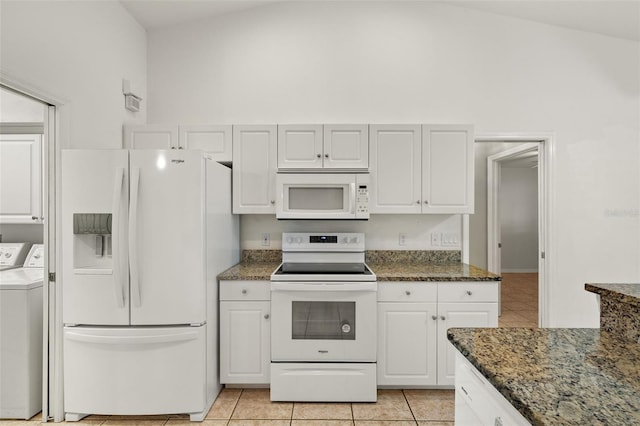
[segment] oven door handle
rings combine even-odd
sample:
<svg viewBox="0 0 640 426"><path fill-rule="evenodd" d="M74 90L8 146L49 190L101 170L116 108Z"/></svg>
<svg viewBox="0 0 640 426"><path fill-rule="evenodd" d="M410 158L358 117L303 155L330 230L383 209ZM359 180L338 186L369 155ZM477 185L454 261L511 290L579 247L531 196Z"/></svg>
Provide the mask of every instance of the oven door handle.
<svg viewBox="0 0 640 426"><path fill-rule="evenodd" d="M377 282L338 282L334 283L320 282L271 282L271 291L274 292L286 291L307 292L318 292L322 291L341 292L351 292L355 291L362 292L377 292Z"/></svg>

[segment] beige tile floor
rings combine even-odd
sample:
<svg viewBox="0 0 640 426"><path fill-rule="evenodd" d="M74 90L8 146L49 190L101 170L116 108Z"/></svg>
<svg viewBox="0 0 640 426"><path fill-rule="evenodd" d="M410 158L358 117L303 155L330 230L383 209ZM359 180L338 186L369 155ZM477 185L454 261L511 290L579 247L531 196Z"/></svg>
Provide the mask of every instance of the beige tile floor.
<svg viewBox="0 0 640 426"><path fill-rule="evenodd" d="M538 327L538 273L502 273L502 279L501 292L502 314L499 318L499 327Z"/></svg>
<svg viewBox="0 0 640 426"><path fill-rule="evenodd" d="M205 426L325 426L446 426L453 426L454 414L454 390L378 390L378 399L376 403L304 403L270 402L269 389L241 389L225 388L220 393L209 413L201 424ZM175 415L173 416L90 416L77 423L68 423L77 425L134 426L186 426L190 424L187 416ZM39 415L28 421L0 421L1 426L32 426L40 421Z"/></svg>
<svg viewBox="0 0 640 426"><path fill-rule="evenodd" d="M341 426L405 426L409 425L432 426L453 425L454 413L454 392L450 390L379 390L377 403L271 403L268 389L229 389L225 388L218 397L202 425L207 426L279 426L283 425L300 426L314 425ZM499 319L499 327L537 327L538 317L538 273L504 273L501 287L502 313ZM187 416L90 416L74 424L78 426L89 425L122 426L186 426L190 424ZM41 421L39 415L28 421L14 421L0 420L0 426L31 426Z"/></svg>

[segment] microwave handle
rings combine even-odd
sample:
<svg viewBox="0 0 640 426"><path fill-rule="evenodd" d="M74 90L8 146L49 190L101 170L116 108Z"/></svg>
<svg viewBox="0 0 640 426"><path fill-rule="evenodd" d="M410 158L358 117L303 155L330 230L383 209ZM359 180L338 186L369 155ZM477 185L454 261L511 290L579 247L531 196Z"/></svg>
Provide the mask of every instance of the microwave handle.
<svg viewBox="0 0 640 426"><path fill-rule="evenodd" d="M353 182L350 185L350 194L351 192L350 201L351 199L350 206L350 212L351 214L355 214L355 210L357 202L356 199L356 184L357 183Z"/></svg>

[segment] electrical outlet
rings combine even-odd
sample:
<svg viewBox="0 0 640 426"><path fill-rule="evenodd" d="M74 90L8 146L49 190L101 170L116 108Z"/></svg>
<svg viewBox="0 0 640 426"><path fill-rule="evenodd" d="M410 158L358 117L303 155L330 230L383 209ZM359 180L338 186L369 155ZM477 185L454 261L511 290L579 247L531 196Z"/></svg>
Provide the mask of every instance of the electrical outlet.
<svg viewBox="0 0 640 426"><path fill-rule="evenodd" d="M443 233L442 236L442 245L445 246L455 246L459 245L460 241L459 240L459 234L455 233Z"/></svg>
<svg viewBox="0 0 640 426"><path fill-rule="evenodd" d="M399 240L399 246L406 246L407 240L407 238L406 233L399 233L399 237L398 242Z"/></svg>
<svg viewBox="0 0 640 426"><path fill-rule="evenodd" d="M431 245L434 246L440 246L442 238L440 233L434 232L435 233L431 233Z"/></svg>
<svg viewBox="0 0 640 426"><path fill-rule="evenodd" d="M262 246L270 246L270 234L268 233L262 233Z"/></svg>

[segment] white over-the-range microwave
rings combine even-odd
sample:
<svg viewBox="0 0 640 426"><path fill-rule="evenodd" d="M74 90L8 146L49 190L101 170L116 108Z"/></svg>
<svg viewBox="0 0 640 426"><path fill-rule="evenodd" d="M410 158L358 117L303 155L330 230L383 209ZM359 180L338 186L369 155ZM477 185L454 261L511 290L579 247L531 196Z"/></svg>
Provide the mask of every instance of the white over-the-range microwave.
<svg viewBox="0 0 640 426"><path fill-rule="evenodd" d="M369 173L278 173L276 179L276 219L368 219L370 214L368 204L369 198Z"/></svg>

